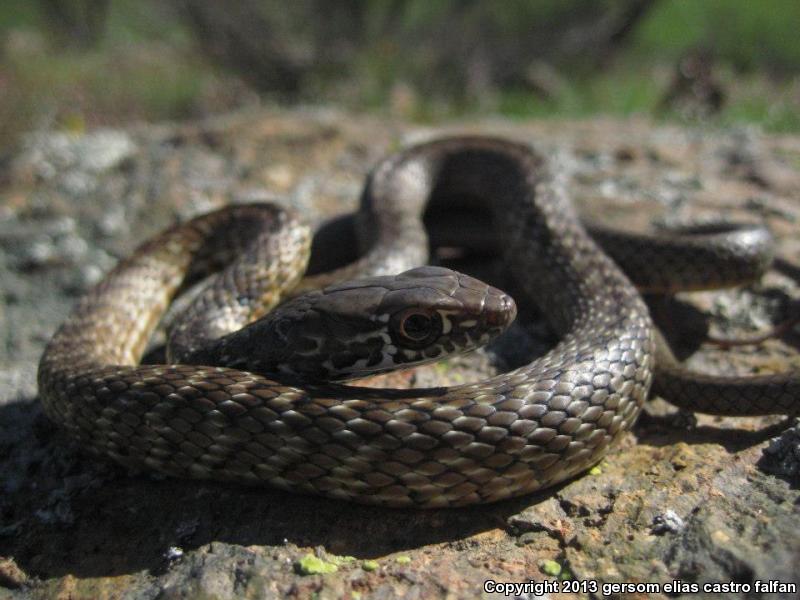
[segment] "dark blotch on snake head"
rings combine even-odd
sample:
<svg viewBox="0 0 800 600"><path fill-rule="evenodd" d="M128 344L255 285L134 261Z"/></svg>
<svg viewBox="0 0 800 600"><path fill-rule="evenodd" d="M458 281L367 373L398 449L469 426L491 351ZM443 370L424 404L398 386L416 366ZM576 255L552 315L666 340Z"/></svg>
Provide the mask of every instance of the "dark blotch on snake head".
<svg viewBox="0 0 800 600"><path fill-rule="evenodd" d="M219 364L232 363L249 370L287 379L300 379L320 382L352 379L441 359L449 355L466 352L485 344L504 331L517 315L514 301L505 293L469 276L448 269L427 266L410 270L395 276L380 276L350 281L301 296L284 304L272 313L239 331L221 339L215 352Z"/></svg>

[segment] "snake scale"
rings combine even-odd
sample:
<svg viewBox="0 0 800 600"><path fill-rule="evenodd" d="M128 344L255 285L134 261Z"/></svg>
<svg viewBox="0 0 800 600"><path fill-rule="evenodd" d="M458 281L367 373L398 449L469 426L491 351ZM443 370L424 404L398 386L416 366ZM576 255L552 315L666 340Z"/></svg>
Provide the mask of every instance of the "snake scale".
<svg viewBox="0 0 800 600"><path fill-rule="evenodd" d="M548 159L526 145L498 138L461 136L421 144L389 156L372 171L363 193L359 219L366 238L360 259L330 274L305 279L307 287L360 277L368 279L336 285L290 300L281 318L266 314L300 279L312 236L291 212L268 205L233 205L171 228L145 243L84 296L47 346L38 371L40 394L47 415L66 429L84 448L125 465L177 476L269 485L293 491L388 506L446 507L493 502L551 486L591 467L633 425L654 381L670 400L697 410L734 414L797 413L798 374L726 379L687 372L665 351L643 300L626 275L585 231L566 195L563 179ZM549 352L514 370L478 382L453 387L406 390L372 389L317 381L326 375L343 380L397 364L412 364L485 342L514 319L514 303L502 292L464 275L438 267L415 268L428 262L422 215L431 202L446 204L457 197L479 198L489 208L507 265L526 298L540 307L561 341ZM724 274L726 280L748 279L769 263L770 235L758 227L693 233L697 248L682 256L674 238L660 239L662 256L688 271L702 262L699 279ZM223 268L172 330L174 365L139 365L145 346L173 297L210 268ZM626 253L660 279L666 268L641 239L598 232L622 263ZM304 313L313 317L306 330L292 319ZM321 326L325 302L336 314ZM321 327L334 339L318 336Z"/></svg>

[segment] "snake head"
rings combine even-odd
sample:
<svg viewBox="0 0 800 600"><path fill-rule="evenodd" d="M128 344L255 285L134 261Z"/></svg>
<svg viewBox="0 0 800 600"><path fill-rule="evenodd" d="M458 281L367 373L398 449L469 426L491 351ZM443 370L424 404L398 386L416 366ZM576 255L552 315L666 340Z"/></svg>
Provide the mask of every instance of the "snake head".
<svg viewBox="0 0 800 600"><path fill-rule="evenodd" d="M516 306L512 298L503 292L474 278L445 268L427 266L410 270L394 276L381 276L349 281L295 298L260 320L222 340L225 350L216 354L215 362L222 366L233 366L279 377L309 381L343 381L435 361L451 355L467 352L485 344L505 331L516 316ZM238 336L237 343L229 343Z"/></svg>

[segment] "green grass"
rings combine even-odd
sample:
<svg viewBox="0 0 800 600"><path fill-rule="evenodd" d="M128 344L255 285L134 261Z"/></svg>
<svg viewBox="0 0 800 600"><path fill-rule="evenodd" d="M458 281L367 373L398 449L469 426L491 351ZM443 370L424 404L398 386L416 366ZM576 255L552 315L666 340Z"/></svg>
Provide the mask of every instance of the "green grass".
<svg viewBox="0 0 800 600"><path fill-rule="evenodd" d="M653 69L620 68L595 77L568 81L560 94L551 100L538 99L526 91L508 91L502 94L498 105L499 113L515 118L550 118L555 117L584 118L596 115L628 116L644 115L693 124L692 120L672 111L663 111L659 103L669 84L669 71L665 68L656 71L656 76ZM739 124L756 124L771 132L800 132L800 103L797 96L797 87L777 85L768 78L757 74L737 74L730 71L722 71L719 76L728 97L719 115L707 117L705 123L727 127Z"/></svg>
<svg viewBox="0 0 800 600"><path fill-rule="evenodd" d="M96 115L99 121L123 121L141 118L178 118L190 116L203 87L215 81L215 74L201 63L194 64L169 56L174 53L168 48L151 48L147 53L138 48L135 53L98 51L77 54L63 53L58 55L33 53L15 57L6 61L9 77L20 90L30 90L29 98L39 109L57 112L84 112L90 120Z"/></svg>
<svg viewBox="0 0 800 600"><path fill-rule="evenodd" d="M796 77L800 70L800 35L796 32L800 18L800 3L795 0L701 0L660 0L635 31L628 48L610 67L600 70L588 70L580 65L556 69L563 81L551 98L541 98L524 89L501 89L493 100L480 105L424 92L417 92L412 108L401 115L428 122L443 118L476 114L490 110L515 118L586 117L598 114L622 116L642 114L664 119L684 121L683 115L662 108L659 103L669 87L678 60L686 52L699 47L711 48L715 59L714 76L722 85L727 99L720 114L707 118L706 123L719 125L754 124L774 132L800 132L800 98ZM407 51L388 40L377 44L361 60L354 70L361 72L359 94L348 98L352 104L385 111L393 105L393 86L399 73L406 81L419 82L423 90L427 80L434 77L423 56L412 62L406 57ZM493 7L485 16L515 32L537 10L544 12L558 10L550 0L532 10L532 3L511 1ZM425 21L446 13L447 0L437 0L422 8L413 0L408 6L403 27L423 26Z"/></svg>
<svg viewBox="0 0 800 600"><path fill-rule="evenodd" d="M712 47L720 58L739 69L752 70L766 66L796 72L800 69L800 37L797 32L800 21L800 3L795 0L662 0L654 8L637 30L631 51L652 58L675 58L691 47L700 44Z"/></svg>
<svg viewBox="0 0 800 600"><path fill-rule="evenodd" d="M731 125L745 123L758 124L767 131L778 133L795 133L800 132L800 113L797 98L792 98L788 91L773 93L767 92L760 94L751 87L750 92L729 105L720 116L719 123L723 125Z"/></svg>
<svg viewBox="0 0 800 600"><path fill-rule="evenodd" d="M624 116L641 114L681 120L681 115L660 112L659 103L668 86L677 60L684 52L703 43L713 48L719 63L715 73L727 94L727 105L709 122L725 126L743 123L760 125L769 131L800 132L800 34L800 3L795 0L660 0L639 26L624 54L607 68L592 71L578 64L556 69L561 81L550 98L538 97L527 89L505 88L479 103L460 100L457 77L436 95L424 91L429 80L449 81L453 73L438 73L418 48L400 47L397 39L368 32L380 32L389 4L383 0L363 0L369 5L365 26L369 42L357 54L346 82L340 73L320 73L310 80L306 96L318 102L340 103L358 110L393 111L405 117L425 121L495 112L515 118L588 117L599 114ZM50 41L34 0L1 0L0 9L0 153L12 143L20 131L44 125L78 129L97 125L190 118L238 106L243 85L239 80L210 66L200 56L188 31L160 1L112 0L104 41L95 49L79 53L56 50ZM565 9L561 0L532 3L527 0L510 0L474 9L471 14L514 36L523 34L531 18ZM437 21L450 16L457 0L411 0L405 7L401 26L409 31L434 31ZM397 92L400 77L406 81L406 92Z"/></svg>
<svg viewBox="0 0 800 600"><path fill-rule="evenodd" d="M0 36L11 30L22 28L36 28L40 23L38 7L36 2L29 0L4 0L0 5Z"/></svg>

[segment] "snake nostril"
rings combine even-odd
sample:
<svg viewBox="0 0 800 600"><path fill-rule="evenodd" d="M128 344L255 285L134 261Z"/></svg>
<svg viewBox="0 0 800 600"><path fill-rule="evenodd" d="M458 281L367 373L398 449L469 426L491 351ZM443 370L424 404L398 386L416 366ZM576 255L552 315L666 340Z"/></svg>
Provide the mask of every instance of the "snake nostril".
<svg viewBox="0 0 800 600"><path fill-rule="evenodd" d="M515 301L508 295L498 291L492 298L491 302L487 303L484 315L484 321L486 325L494 327L498 326L503 327L507 326L515 319L517 311Z"/></svg>
<svg viewBox="0 0 800 600"><path fill-rule="evenodd" d="M515 319L517 312L516 304L513 298L507 294L503 294L500 301L501 307L502 312L506 321L506 322L510 323Z"/></svg>

